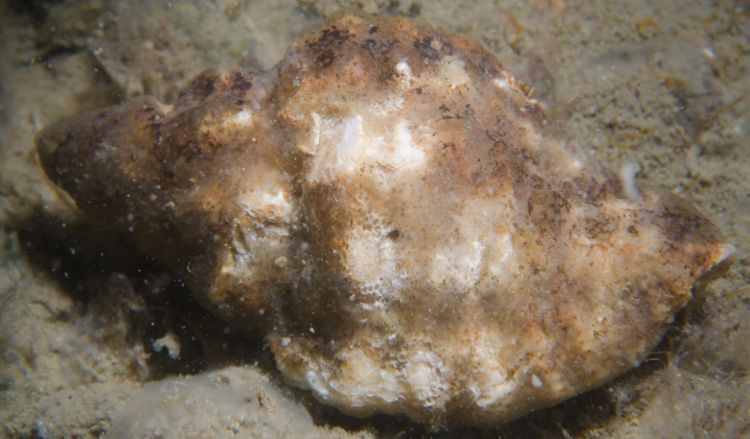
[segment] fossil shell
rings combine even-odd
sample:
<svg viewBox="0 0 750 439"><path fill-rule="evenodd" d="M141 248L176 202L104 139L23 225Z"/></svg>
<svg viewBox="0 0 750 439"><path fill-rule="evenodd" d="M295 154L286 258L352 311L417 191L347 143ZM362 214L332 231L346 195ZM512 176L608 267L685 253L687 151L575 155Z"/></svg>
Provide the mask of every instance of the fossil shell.
<svg viewBox="0 0 750 439"><path fill-rule="evenodd" d="M171 107L146 97L55 124L38 135L38 149L47 174L74 197L79 207L95 221L129 231L142 249L177 270L203 304L234 325L264 334L287 381L312 391L318 399L352 414L403 413L418 421L485 425L508 420L590 389L637 365L659 340L676 312L690 300L692 284L728 254L714 225L678 199L615 176L592 163L546 125L542 110L499 62L476 43L400 18L370 20L346 15L298 40L278 66L268 72L208 72L196 78Z"/></svg>

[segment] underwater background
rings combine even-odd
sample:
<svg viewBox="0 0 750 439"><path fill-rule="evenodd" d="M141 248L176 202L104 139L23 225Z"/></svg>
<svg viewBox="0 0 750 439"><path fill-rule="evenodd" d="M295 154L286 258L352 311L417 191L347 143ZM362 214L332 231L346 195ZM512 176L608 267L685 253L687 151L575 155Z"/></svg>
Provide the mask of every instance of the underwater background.
<svg viewBox="0 0 750 439"><path fill-rule="evenodd" d="M330 0L231 1L65 0L31 1L0 1L0 357L0 437L425 437L727 437L750 437L750 189L750 2L511 0L504 1ZM573 140L612 170L636 162L641 180L679 194L714 221L738 251L733 265L722 277L695 288L695 297L658 348L641 366L606 385L558 405L491 430L466 429L432 432L399 416L352 419L316 402L307 393L285 386L261 340L233 331L198 306L177 277L136 250L125 238L87 223L70 199L46 180L35 153L34 136L43 127L62 118L147 93L169 103L193 76L209 68L271 68L301 31L340 12L408 16L478 40L525 83L544 106L550 121L564 127Z"/></svg>

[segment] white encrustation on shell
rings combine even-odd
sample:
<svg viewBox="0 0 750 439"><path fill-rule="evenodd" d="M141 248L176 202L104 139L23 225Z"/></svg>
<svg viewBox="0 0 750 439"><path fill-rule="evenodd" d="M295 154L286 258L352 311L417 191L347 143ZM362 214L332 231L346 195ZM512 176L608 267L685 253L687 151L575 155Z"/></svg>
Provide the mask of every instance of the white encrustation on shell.
<svg viewBox="0 0 750 439"><path fill-rule="evenodd" d="M546 122L538 105L497 60L475 43L402 18L373 19L345 16L328 23L297 41L278 66L266 72L208 72L196 78L170 107L147 96L53 125L38 136L39 152L47 174L72 195L91 219L129 231L142 249L177 270L203 304L235 326L264 334L283 375L292 384L312 391L318 399L351 414L402 413L420 422L486 425L505 421L588 390L637 365L659 340L677 312L690 300L692 284L728 255L728 248L711 222L674 197L639 185L627 168L620 177L592 163Z"/></svg>

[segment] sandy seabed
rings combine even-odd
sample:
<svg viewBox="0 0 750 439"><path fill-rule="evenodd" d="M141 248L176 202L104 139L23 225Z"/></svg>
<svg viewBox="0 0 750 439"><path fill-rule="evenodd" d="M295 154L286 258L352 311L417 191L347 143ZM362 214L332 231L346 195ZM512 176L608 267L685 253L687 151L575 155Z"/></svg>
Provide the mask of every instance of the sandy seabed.
<svg viewBox="0 0 750 439"><path fill-rule="evenodd" d="M312 0L204 1L7 0L0 5L0 127L0 434L9 437L424 437L750 437L750 266L750 3L744 2L513 0L504 1ZM178 279L131 247L125 238L88 225L71 202L45 179L35 156L33 137L40 128L65 116L115 103L139 94L152 94L167 102L193 76L207 68L238 67L268 68L277 62L300 31L340 11L412 17L477 39L532 88L553 122L563 127L585 150L614 170L630 162L640 166L639 179L678 193L715 221L738 251L733 267L722 277L696 289L695 298L654 353L639 368L598 389L492 430L463 429L433 433L400 417L349 418L284 385L261 341L231 331L196 305Z"/></svg>

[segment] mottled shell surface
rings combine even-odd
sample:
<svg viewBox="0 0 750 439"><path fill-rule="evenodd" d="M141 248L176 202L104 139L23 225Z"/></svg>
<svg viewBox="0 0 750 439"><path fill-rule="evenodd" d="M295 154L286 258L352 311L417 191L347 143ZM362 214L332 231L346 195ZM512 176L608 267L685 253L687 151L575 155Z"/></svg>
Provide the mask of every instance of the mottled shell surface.
<svg viewBox="0 0 750 439"><path fill-rule="evenodd" d="M476 43L402 18L374 19L346 16L326 24L295 42L279 65L267 72L208 72L198 77L170 107L147 96L50 126L37 137L45 172L71 195L92 220L128 231L143 250L177 270L203 304L235 326L264 334L284 377L293 385L311 390L318 399L351 414L401 413L421 422L486 425L506 421L590 389L637 365L660 339L676 313L690 300L692 284L726 256L728 250L714 226L682 201L609 173L590 161L546 124L542 110L499 62Z"/></svg>

